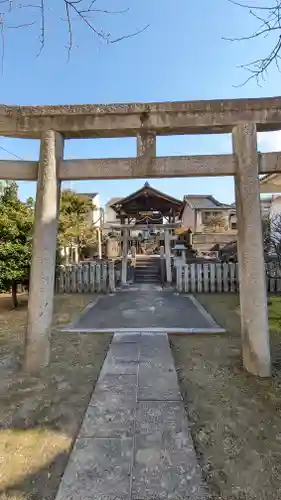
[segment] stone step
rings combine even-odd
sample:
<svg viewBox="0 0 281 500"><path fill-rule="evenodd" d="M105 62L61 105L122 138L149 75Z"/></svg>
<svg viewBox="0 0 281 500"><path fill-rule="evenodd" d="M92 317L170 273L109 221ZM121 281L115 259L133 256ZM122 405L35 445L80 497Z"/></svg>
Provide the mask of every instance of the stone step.
<svg viewBox="0 0 281 500"><path fill-rule="evenodd" d="M159 270L151 270L153 271L144 270L146 271L142 270L136 270L135 274L138 275L144 275L146 276L153 275L157 276L161 274L157 271Z"/></svg>
<svg viewBox="0 0 281 500"><path fill-rule="evenodd" d="M158 263L138 263L137 261L136 266L137 267L153 267L158 268L158 266L159 268Z"/></svg>
<svg viewBox="0 0 281 500"><path fill-rule="evenodd" d="M147 258L149 259L145 258L146 259L142 258L142 259L137 258L136 261L139 262L148 262L155 263L159 262L160 259L156 258Z"/></svg>
<svg viewBox="0 0 281 500"><path fill-rule="evenodd" d="M156 268L161 267L157 264L159 263L138 263L137 261L136 266L137 267L154 267Z"/></svg>
<svg viewBox="0 0 281 500"><path fill-rule="evenodd" d="M135 280L135 282L140 283L160 283L160 278L158 277L136 277Z"/></svg>
<svg viewBox="0 0 281 500"><path fill-rule="evenodd" d="M134 274L138 277L158 277L159 275L159 273L151 272L153 273L143 273L137 272Z"/></svg>
<svg viewBox="0 0 281 500"><path fill-rule="evenodd" d="M152 272L157 273L159 272L159 268L151 267L136 267L136 271L139 272L144 272L144 273L148 272Z"/></svg>

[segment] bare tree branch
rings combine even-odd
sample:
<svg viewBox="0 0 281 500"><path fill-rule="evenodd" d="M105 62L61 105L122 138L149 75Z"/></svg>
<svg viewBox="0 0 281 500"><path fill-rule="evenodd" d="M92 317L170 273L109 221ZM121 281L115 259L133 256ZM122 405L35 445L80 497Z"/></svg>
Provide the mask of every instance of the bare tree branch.
<svg viewBox="0 0 281 500"><path fill-rule="evenodd" d="M41 20L40 39L40 46L39 51L37 55L37 57L40 55L44 47L45 43L45 7L44 0L40 0L40 10Z"/></svg>
<svg viewBox="0 0 281 500"><path fill-rule="evenodd" d="M48 6L48 0L35 0L34 3L28 3L24 0L0 0L0 42L2 58L3 58L5 42L5 30L38 26L39 32L39 50L37 56L39 56L43 50L47 41L48 23L51 23L52 17L59 19L65 23L68 42L66 46L67 50L67 58L69 61L74 44L74 26L73 22L78 19L100 39L108 44L116 43L126 39L131 38L145 31L149 25L123 35L114 37L111 33L99 27L97 23L97 17L103 15L125 15L129 10L129 8L121 10L110 10L106 8L101 8L98 4L100 0L56 0L56 8L52 11ZM64 18L60 16L63 10L65 14ZM46 15L48 10L50 14Z"/></svg>
<svg viewBox="0 0 281 500"><path fill-rule="evenodd" d="M1 22L1 16L0 19L0 24L1 42L2 46L1 61L1 72L2 76L4 72L4 63L5 49L5 45L4 28L4 22Z"/></svg>
<svg viewBox="0 0 281 500"><path fill-rule="evenodd" d="M250 73L248 78L243 83L237 86L243 86L251 80L256 79L258 86L266 77L269 69L274 63L279 71L281 70L279 66L281 51L281 0L272 0L272 5L250 5L247 3L242 3L235 0L227 0L231 3L248 11L249 15L259 22L259 26L254 32L244 36L223 39L233 42L249 41L259 39L267 38L272 35L272 48L270 49L268 54L261 58L241 65L240 67Z"/></svg>
<svg viewBox="0 0 281 500"><path fill-rule="evenodd" d="M69 4L67 3L65 3L65 7L67 19L68 25L69 38L68 47L68 61L70 60L70 56L73 44L73 43L72 24L70 11L69 8Z"/></svg>

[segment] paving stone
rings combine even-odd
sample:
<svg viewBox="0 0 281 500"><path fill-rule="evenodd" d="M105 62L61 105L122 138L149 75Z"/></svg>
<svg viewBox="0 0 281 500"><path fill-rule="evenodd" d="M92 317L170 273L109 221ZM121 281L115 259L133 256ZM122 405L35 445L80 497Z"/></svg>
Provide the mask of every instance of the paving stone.
<svg viewBox="0 0 281 500"><path fill-rule="evenodd" d="M164 361L164 360L173 364L173 359L172 357L169 349L165 347L161 347L145 345L140 347L139 358L141 361L148 360L152 360L156 358L159 360Z"/></svg>
<svg viewBox="0 0 281 500"><path fill-rule="evenodd" d="M118 361L120 362L116 362L108 363L106 367L105 367L108 374L135 374L136 376L138 369L138 362L126 362Z"/></svg>
<svg viewBox="0 0 281 500"><path fill-rule="evenodd" d="M118 439L114 438L108 439L77 439L68 464L60 485L56 500L130 500L130 478L133 440L129 438Z"/></svg>
<svg viewBox="0 0 281 500"><path fill-rule="evenodd" d="M159 374L162 372L173 372L175 371L173 362L169 359L161 358L154 357L156 358L149 359L145 358L141 358L139 364L139 371L141 375L149 370L153 370L159 372Z"/></svg>
<svg viewBox="0 0 281 500"><path fill-rule="evenodd" d="M161 342L163 345L164 341L166 344L167 340L168 342L167 333L158 331L160 332L142 332L141 335L140 344L144 345L146 343L150 343L155 345L159 345Z"/></svg>
<svg viewBox="0 0 281 500"><path fill-rule="evenodd" d="M140 359L149 358L147 359L152 359L156 357L161 358L167 358L171 360L173 360L171 353L170 348L167 337L167 333L166 335L166 339L162 338L160 342L156 342L154 341L150 343L149 341L142 342L140 343L139 352Z"/></svg>
<svg viewBox="0 0 281 500"><path fill-rule="evenodd" d="M178 435L175 440L170 436L164 435L161 440L152 435L147 434L136 436L132 488L132 500L188 500L201 500L205 498L205 491L202 485L201 472L194 455L190 456L189 449L189 439L183 434L179 440Z"/></svg>
<svg viewBox="0 0 281 500"><path fill-rule="evenodd" d="M81 437L128 437L133 436L134 432L136 405L135 401L125 400L121 398L108 398L104 401L97 400L94 406L88 406L79 435Z"/></svg>
<svg viewBox="0 0 281 500"><path fill-rule="evenodd" d="M180 401L182 400L175 372L165 372L157 370L152 369L148 370L148 369L144 372L139 374L139 382L137 394L137 400L140 401L144 400L163 401Z"/></svg>
<svg viewBox="0 0 281 500"><path fill-rule="evenodd" d="M150 334L142 333L141 336L140 343L139 341L140 347L141 349L147 347L159 347L170 350L168 349L170 348L167 333L160 333L156 335L154 334Z"/></svg>
<svg viewBox="0 0 281 500"><path fill-rule="evenodd" d="M112 343L111 346L107 356L106 359L129 361L138 361L139 353L139 348L138 343Z"/></svg>
<svg viewBox="0 0 281 500"><path fill-rule="evenodd" d="M156 401L143 401L137 403L136 420L136 434L152 434L156 437L160 437L165 434L167 435L180 436L184 433L185 435L189 437L191 450L193 451L193 444L189 433L186 414L182 402Z"/></svg>
<svg viewBox="0 0 281 500"><path fill-rule="evenodd" d="M103 366L101 372L101 378L107 374L137 374L138 366L138 343L117 343L112 345L106 358Z"/></svg>
<svg viewBox="0 0 281 500"><path fill-rule="evenodd" d="M141 334L140 335L140 332L125 333L120 332L116 333L115 333L112 340L112 344L121 343L135 343L139 342Z"/></svg>
<svg viewBox="0 0 281 500"><path fill-rule="evenodd" d="M112 374L110 375L126 374L130 375L131 374L136 375L138 371L138 367L139 365L138 361L125 361L121 359L116 360L118 359L107 358L105 361L100 374L100 375L102 379L105 375Z"/></svg>
<svg viewBox="0 0 281 500"><path fill-rule="evenodd" d="M96 404L98 399L108 405L111 400L119 401L126 400L136 401L137 381L137 376L132 374L127 375L123 375L105 374L101 379L100 377L97 383L96 388L92 397L89 404L92 406Z"/></svg>
<svg viewBox="0 0 281 500"><path fill-rule="evenodd" d="M120 341L112 343L109 351L106 358L100 374L101 378L108 374L116 374L114 375L123 374L137 374L138 369L138 365L139 349L138 342L118 342Z"/></svg>
<svg viewBox="0 0 281 500"><path fill-rule="evenodd" d="M119 292L112 296L108 295L99 301L97 305L81 315L74 327L79 330L88 329L97 331L106 330L115 331L119 328L126 328L133 331L136 329L159 329L171 328L177 332L177 329L200 328L205 329L214 328L214 321L207 318L190 298L181 294L175 296L173 291L154 291L149 284L146 291L133 291Z"/></svg>

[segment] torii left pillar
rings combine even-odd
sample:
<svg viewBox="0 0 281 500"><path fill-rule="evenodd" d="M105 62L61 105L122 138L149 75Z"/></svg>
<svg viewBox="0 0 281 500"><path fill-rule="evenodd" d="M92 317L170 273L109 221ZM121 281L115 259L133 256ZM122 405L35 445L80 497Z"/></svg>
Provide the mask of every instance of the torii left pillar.
<svg viewBox="0 0 281 500"><path fill-rule="evenodd" d="M64 141L61 135L52 130L44 131L41 137L40 160L38 174L32 256L28 309L28 322L26 338L25 369L30 372L38 372L50 362L50 337L52 321L55 276L57 231L58 223L60 192L60 184L58 180L58 169L59 163L63 156Z"/></svg>

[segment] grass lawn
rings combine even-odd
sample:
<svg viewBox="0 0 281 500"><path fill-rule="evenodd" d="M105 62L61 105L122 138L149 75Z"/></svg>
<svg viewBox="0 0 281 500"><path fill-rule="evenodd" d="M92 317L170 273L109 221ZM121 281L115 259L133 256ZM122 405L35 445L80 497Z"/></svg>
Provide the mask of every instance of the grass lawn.
<svg viewBox="0 0 281 500"><path fill-rule="evenodd" d="M273 379L259 379L246 373L241 366L239 301L238 297L230 294L213 295L202 295L197 297L202 304L212 315L219 324L227 329L227 335L205 336L172 337L171 344L182 392L189 417L195 446L212 499L217 500L280 500L281 495L281 297L269 297L269 319L271 334L271 345L273 361Z"/></svg>
<svg viewBox="0 0 281 500"><path fill-rule="evenodd" d="M60 295L55 298L54 325L52 333L52 353L51 364L43 370L39 377L32 377L22 373L19 369L23 354L23 343L26 320L26 296L20 296L20 308L12 312L9 297L0 296L0 349L1 353L0 364L0 498L18 500L54 500L62 473L66 465L73 441L77 434L111 339L111 335L67 334L58 332L58 326L67 323L94 298L90 295L79 294L75 295Z"/></svg>

